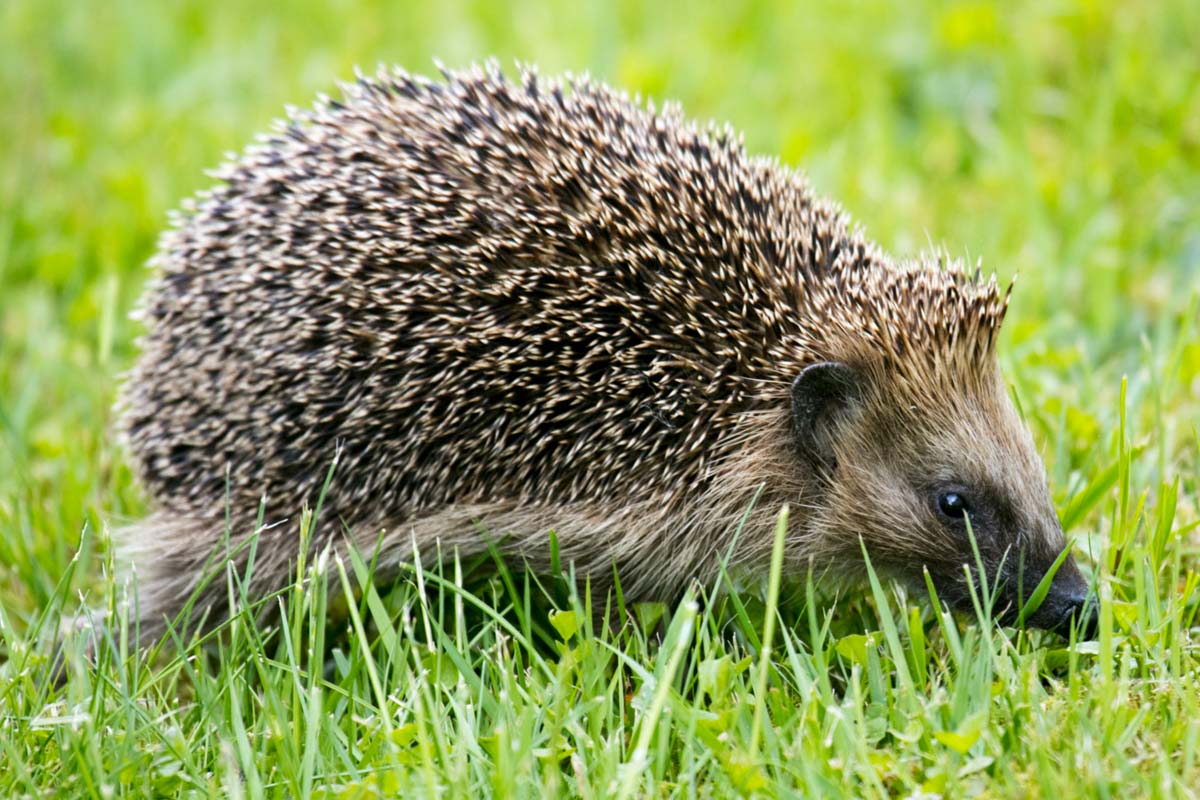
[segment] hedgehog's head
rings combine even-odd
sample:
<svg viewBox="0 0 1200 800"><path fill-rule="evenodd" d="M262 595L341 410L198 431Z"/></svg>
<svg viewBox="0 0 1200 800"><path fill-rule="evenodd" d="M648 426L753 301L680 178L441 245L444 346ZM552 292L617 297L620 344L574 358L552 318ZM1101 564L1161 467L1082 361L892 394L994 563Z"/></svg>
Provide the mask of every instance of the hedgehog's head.
<svg viewBox="0 0 1200 800"><path fill-rule="evenodd" d="M816 477L820 499L810 521L825 542L836 541L856 555L862 541L875 568L922 586L926 569L941 598L964 611L973 609L972 590L981 603L978 563L982 562L989 591L997 586L992 612L1010 624L1067 545L1045 481L1044 469L1029 432L1013 404L996 362L992 344L1007 303L994 285L958 273L927 269L890 273L888 285L870 287L876 297L904 296L906 302L855 310L866 323L857 334L831 338L845 344L830 360L806 366L795 379L790 397L797 451ZM1093 628L1097 605L1071 556L1060 562L1044 601L1026 623L1066 633L1074 623ZM903 284L897 294L892 294L893 281Z"/></svg>

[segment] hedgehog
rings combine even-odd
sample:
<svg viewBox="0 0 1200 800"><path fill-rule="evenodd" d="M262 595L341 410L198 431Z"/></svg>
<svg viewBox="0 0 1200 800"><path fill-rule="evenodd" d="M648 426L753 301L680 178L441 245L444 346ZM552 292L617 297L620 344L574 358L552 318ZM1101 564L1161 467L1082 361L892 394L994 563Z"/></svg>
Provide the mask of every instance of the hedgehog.
<svg viewBox="0 0 1200 800"><path fill-rule="evenodd" d="M552 535L562 562L600 587L618 579L626 600L676 600L691 582L712 580L722 567L761 571L771 559L777 513L788 505L784 569L862 576L866 559L881 573L924 590L927 575L947 605L968 611L983 580L996 589L996 618L1010 623L1053 564L1059 567L1029 625L1063 632L1095 621L1094 599L1065 542L1038 453L997 365L996 343L1012 289L942 254L896 261L870 242L834 203L818 198L800 172L752 155L729 126L696 125L674 103L659 107L585 78L547 79L526 67L515 81L489 63L428 79L385 67L298 111L214 174L217 185L183 207L150 263L158 271L139 308L146 330L120 402L124 445L153 505L148 518L116 533L122 559L135 573L141 635L160 636L187 608L209 628L231 611L224 581L204 582L215 551L245 569L250 537L257 537L249 593L260 598L294 580L300 509L321 503L321 521L305 546L344 555L351 547L374 555L378 577L397 577L415 553L472 555L494 549L537 570L549 570Z"/></svg>

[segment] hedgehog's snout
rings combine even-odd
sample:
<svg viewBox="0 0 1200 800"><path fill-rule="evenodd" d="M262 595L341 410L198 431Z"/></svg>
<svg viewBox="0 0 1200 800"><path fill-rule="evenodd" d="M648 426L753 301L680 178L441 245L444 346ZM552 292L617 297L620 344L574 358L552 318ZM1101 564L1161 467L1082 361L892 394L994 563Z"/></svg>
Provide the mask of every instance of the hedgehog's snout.
<svg viewBox="0 0 1200 800"><path fill-rule="evenodd" d="M1066 599L1060 618L1053 630L1065 637L1069 637L1074 626L1079 640L1087 640L1095 638L1099 627L1099 615L1098 600L1095 594L1089 591L1074 595Z"/></svg>
<svg viewBox="0 0 1200 800"><path fill-rule="evenodd" d="M1058 633L1064 637L1069 637L1073 628L1079 641L1094 638L1099 624L1098 599L1072 560L1068 559L1053 579L1049 591L1038 608L1027 621L1030 626Z"/></svg>
<svg viewBox="0 0 1200 800"><path fill-rule="evenodd" d="M1068 638L1074 627L1078 640L1094 639L1099 624L1098 599L1076 571L1065 587L1056 590L1054 584L1035 617L1035 621L1038 625Z"/></svg>

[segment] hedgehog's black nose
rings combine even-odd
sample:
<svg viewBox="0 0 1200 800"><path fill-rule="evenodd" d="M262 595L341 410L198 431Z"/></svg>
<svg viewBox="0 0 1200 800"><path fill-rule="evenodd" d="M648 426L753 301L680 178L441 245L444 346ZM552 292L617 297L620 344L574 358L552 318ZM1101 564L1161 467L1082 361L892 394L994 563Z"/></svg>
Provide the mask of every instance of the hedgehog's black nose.
<svg viewBox="0 0 1200 800"><path fill-rule="evenodd" d="M1094 593L1083 589L1059 600L1058 604L1060 608L1058 620L1053 626L1053 630L1065 638L1069 637L1073 627L1075 628L1078 642L1095 638L1099 624L1098 601Z"/></svg>

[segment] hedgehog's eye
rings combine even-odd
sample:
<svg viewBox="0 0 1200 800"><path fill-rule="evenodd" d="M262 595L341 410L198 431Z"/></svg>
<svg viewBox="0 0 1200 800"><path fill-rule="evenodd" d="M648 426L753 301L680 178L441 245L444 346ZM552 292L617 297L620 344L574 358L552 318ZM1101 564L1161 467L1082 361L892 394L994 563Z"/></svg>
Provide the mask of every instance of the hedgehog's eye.
<svg viewBox="0 0 1200 800"><path fill-rule="evenodd" d="M941 493L937 499L938 509L945 517L955 520L960 520L970 511L970 507L966 499L962 493L953 490Z"/></svg>

